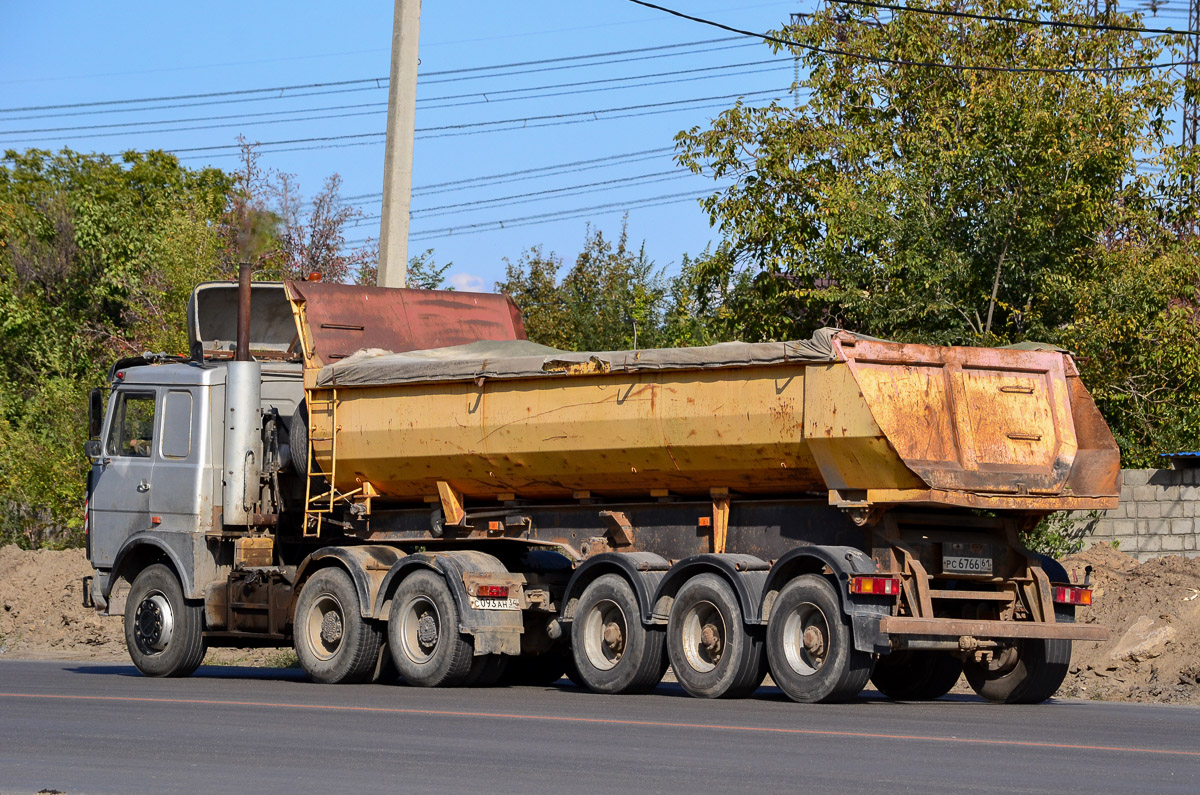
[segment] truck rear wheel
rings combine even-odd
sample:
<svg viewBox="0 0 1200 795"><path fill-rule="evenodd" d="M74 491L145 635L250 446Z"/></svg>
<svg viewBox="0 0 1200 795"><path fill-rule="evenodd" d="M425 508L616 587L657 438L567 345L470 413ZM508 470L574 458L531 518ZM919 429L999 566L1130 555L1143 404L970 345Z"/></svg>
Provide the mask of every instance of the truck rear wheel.
<svg viewBox="0 0 1200 795"><path fill-rule="evenodd" d="M203 634L203 606L186 603L178 578L171 569L160 563L148 567L136 576L128 596L124 622L125 638L132 662L144 675L159 677L179 677L191 675L202 663L206 650Z"/></svg>
<svg viewBox="0 0 1200 795"><path fill-rule="evenodd" d="M394 662L404 681L412 685L427 687L449 687L463 684L470 673L474 659L471 637L458 633L459 613L450 590L442 576L431 571L423 570L412 573L401 582L393 596L388 625L388 640Z"/></svg>
<svg viewBox="0 0 1200 795"><path fill-rule="evenodd" d="M375 625L362 619L358 595L349 574L337 567L329 567L318 571L304 583L297 604L294 623L294 647L302 667L313 681L326 684L359 683L371 678L380 662L379 653L383 635Z"/></svg>
<svg viewBox="0 0 1200 795"><path fill-rule="evenodd" d="M873 660L871 654L854 649L850 620L842 613L837 591L824 576L809 574L798 577L783 588L772 607L767 632L767 648L772 678L789 697L800 703L832 702L852 699L863 689L871 673Z"/></svg>
<svg viewBox="0 0 1200 795"><path fill-rule="evenodd" d="M664 671L664 631L659 627L647 627L642 624L638 602L631 586L618 574L605 574L587 586L580 598L571 628L572 654L579 677L587 687L597 692L616 694L649 692L659 683Z"/></svg>
<svg viewBox="0 0 1200 795"><path fill-rule="evenodd" d="M1060 687L1068 672L1072 650L1071 640L1049 640L1027 639L1017 641L997 651L982 661L970 656L964 664L964 672L971 687L981 697L990 701L1014 704L1035 704L1049 699ZM1074 623L1074 610L1072 606L1058 605L1055 610L1056 623Z"/></svg>
<svg viewBox="0 0 1200 795"><path fill-rule="evenodd" d="M870 680L880 692L894 700L916 701L937 699L949 692L959 680L963 670L963 662L951 653L943 651L897 651L879 658L875 666Z"/></svg>
<svg viewBox="0 0 1200 795"><path fill-rule="evenodd" d="M713 574L701 574L687 581L676 595L670 614L667 629L667 647L671 666L680 685L692 696L704 698L738 698L754 693L765 677L765 657L761 635L753 634L745 624L736 596L726 581Z"/></svg>

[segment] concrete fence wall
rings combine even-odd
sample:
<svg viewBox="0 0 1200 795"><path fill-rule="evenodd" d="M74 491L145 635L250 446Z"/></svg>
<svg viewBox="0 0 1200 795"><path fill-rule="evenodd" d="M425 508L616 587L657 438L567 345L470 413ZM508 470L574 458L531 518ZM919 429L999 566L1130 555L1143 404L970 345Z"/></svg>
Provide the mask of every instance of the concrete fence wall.
<svg viewBox="0 0 1200 795"><path fill-rule="evenodd" d="M1104 512L1088 539L1089 546L1092 541L1119 542L1119 549L1137 557L1139 561L1174 554L1200 558L1200 468L1179 470L1159 469L1123 470L1120 503L1116 510Z"/></svg>

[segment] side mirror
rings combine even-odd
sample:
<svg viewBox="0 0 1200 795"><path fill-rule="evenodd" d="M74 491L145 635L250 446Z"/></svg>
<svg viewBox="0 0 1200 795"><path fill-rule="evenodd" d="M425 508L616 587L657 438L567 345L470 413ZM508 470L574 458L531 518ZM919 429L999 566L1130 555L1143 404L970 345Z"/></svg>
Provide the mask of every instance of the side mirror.
<svg viewBox="0 0 1200 795"><path fill-rule="evenodd" d="M101 456L102 450L101 440L97 439L91 439L85 442L85 452L88 457L93 460L97 459Z"/></svg>
<svg viewBox="0 0 1200 795"><path fill-rule="evenodd" d="M99 388L94 388L90 391L89 400L89 409L88 413L89 423L89 439L98 439L102 428L103 420L103 413L102 390Z"/></svg>

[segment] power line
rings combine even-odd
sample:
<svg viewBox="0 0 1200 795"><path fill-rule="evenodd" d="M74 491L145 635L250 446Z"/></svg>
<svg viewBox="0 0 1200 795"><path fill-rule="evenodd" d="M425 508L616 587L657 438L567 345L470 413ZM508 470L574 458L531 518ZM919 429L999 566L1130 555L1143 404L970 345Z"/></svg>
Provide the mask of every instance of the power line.
<svg viewBox="0 0 1200 795"><path fill-rule="evenodd" d="M1200 31L1188 30L1160 29L1099 23L1080 23L1055 20L1039 20L927 8L921 8L877 2L870 0L830 0L835 3L896 11L900 11L945 17L972 19L998 22L1088 30L1195 36L1200 35Z"/></svg>
<svg viewBox="0 0 1200 795"><path fill-rule="evenodd" d="M700 110L728 106L724 103L711 103L691 106L629 113L599 117L556 121L494 129L461 131L417 136L420 140L509 131L578 124L594 121L605 121L681 112L689 110ZM262 154L269 154L381 145L383 133L348 136L352 138L376 137L376 140L363 140L346 143L321 143L283 148L257 150ZM203 155L192 155L179 157L179 161L206 160L239 156L239 152L228 152ZM342 136L329 136L318 140L335 140ZM775 93L770 91L752 93L754 94ZM763 107L758 105L748 105L749 108ZM184 150L169 150L173 154ZM109 153L110 158L117 156ZM742 97L751 95L743 93Z"/></svg>
<svg viewBox="0 0 1200 795"><path fill-rule="evenodd" d="M568 169L585 170L577 167L603 167L599 164L609 165L624 160L646 156L653 156L673 151L675 147L660 147L650 149L558 164L463 179L440 182L414 187L414 191L425 191L434 192L438 189L459 186L469 186L475 183L492 182L500 182L504 178L514 177ZM343 197L343 202L382 196L382 191L354 196Z"/></svg>
<svg viewBox="0 0 1200 795"><path fill-rule="evenodd" d="M446 214L451 211L467 208L494 209L486 205L510 203L517 204L544 201L548 198L560 198L584 192L621 189L633 183L652 184L666 180L661 178L666 177L674 179L697 176L691 172L675 169L664 171L599 181L487 199L426 207L412 211L413 217L429 217Z"/></svg>
<svg viewBox="0 0 1200 795"><path fill-rule="evenodd" d="M320 88L357 86L373 83L369 88L386 88L388 77L382 76L347 80L278 86L250 89L230 90L140 98L134 98L7 108L0 108L0 113L9 113L153 103L191 99L208 99L218 97L242 96L252 94L281 94L290 91ZM425 77L440 77L444 75L455 75L463 72L492 71L532 65L576 62L585 59L603 58L619 55L659 51L732 41L734 37L722 38L634 49L487 66L461 70L446 70L426 73ZM479 77L466 78L462 76L444 80L422 80L429 83L455 82L465 79L479 79ZM482 75L486 77L506 76L547 70L539 70ZM605 65L614 61L596 63L575 64L579 66ZM672 53L652 57L671 57L675 55L692 53ZM616 62L644 60L647 58L627 58Z"/></svg>
<svg viewBox="0 0 1200 795"><path fill-rule="evenodd" d="M710 193L700 193L688 192L662 195L629 202L614 202L586 207L579 207L546 213L437 229L413 231L412 235L415 240L421 240L487 231L495 231L551 220L567 220L586 216L599 211L614 209L624 210L631 209L640 209L698 199Z"/></svg>
<svg viewBox="0 0 1200 795"><path fill-rule="evenodd" d="M785 46L798 48L818 54L847 57L871 63L898 66L910 66L968 71L1015 73L1078 74L1144 71L1190 65L1190 61L1171 62L1125 66L1085 67L1015 67L941 63L925 61L915 61L867 55L833 48L826 48L768 34L744 30L703 18L687 14L642 0L628 0L629 2L691 21Z"/></svg>
<svg viewBox="0 0 1200 795"><path fill-rule="evenodd" d="M600 114L616 113L624 111L682 105L744 97L759 96L779 91L784 89L773 89L765 91L751 92L634 105L612 108L533 116L512 119L444 125L416 129L416 133L423 133L495 127L507 124L528 125L528 122L565 119L590 116L598 119ZM384 136L385 132L379 132L291 139L256 143L260 146L269 146L359 139ZM212 152L241 148L239 144L173 149L173 153Z"/></svg>
<svg viewBox="0 0 1200 795"><path fill-rule="evenodd" d="M107 124L9 130L0 130L1 135L83 131L87 134L70 136L74 138L94 138L163 132L192 131L240 126L244 124L259 125L297 122L370 115L386 111L386 101L245 114L233 114L184 118L169 120L153 120ZM425 99L425 103L467 97L482 97L476 101L433 106L427 109L438 109L512 101L579 95L604 91L631 89L764 72L769 70L715 74L710 73L745 67L777 63L780 59L769 59L759 61L613 78L503 90L495 92L478 92ZM626 82L656 77L692 74L698 72L707 74L675 80L657 81L579 90L492 99L493 95L540 91L554 88L592 85L602 83ZM157 127L167 124L235 120L227 124L196 126L147 130L129 130L123 128L138 127ZM279 119L278 116L293 116L297 113L354 110L361 108L375 108L379 110L337 114L333 116L318 115ZM124 131L101 133L85 132L95 130L113 130L120 127ZM246 120L265 117L271 120L252 122ZM26 139L7 143L27 143Z"/></svg>

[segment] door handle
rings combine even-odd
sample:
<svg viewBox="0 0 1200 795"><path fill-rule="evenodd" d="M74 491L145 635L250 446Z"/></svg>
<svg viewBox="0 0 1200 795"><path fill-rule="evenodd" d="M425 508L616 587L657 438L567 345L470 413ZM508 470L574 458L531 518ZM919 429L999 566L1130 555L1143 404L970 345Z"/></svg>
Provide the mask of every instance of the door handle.
<svg viewBox="0 0 1200 795"><path fill-rule="evenodd" d="M141 480L137 487L137 491L140 493L144 493L150 491L150 483L146 480Z"/></svg>

